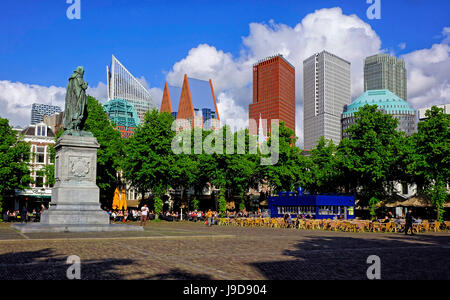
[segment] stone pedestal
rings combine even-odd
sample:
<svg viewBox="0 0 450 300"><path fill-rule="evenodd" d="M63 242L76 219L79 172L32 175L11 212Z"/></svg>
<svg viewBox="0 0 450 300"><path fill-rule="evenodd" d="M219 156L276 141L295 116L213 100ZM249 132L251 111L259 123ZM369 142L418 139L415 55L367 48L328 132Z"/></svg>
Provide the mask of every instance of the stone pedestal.
<svg viewBox="0 0 450 300"><path fill-rule="evenodd" d="M55 145L56 154L55 165L55 184L52 190L52 199L50 203L50 208L42 214L40 223L30 224L21 224L13 225L14 228L18 229L22 232L54 232L63 231L67 232L94 231L106 231L143 230L143 227L110 224L109 215L100 208L99 197L100 191L96 184L97 150L100 146L95 138L96 137L63 135Z"/></svg>

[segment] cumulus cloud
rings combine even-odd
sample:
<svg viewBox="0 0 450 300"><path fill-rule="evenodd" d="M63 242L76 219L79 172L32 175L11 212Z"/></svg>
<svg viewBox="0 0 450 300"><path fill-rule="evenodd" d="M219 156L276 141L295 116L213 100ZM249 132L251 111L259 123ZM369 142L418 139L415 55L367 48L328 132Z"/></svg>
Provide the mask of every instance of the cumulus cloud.
<svg viewBox="0 0 450 300"><path fill-rule="evenodd" d="M192 49L187 53L186 57L175 63L165 77L170 85L182 85L183 75L205 80L212 79L218 103L218 109L222 120L231 119L240 119L239 128L248 126L248 106L252 101L252 65L259 60L280 53L296 67L296 133L299 138L299 145L303 145L303 60L316 53L325 50L351 62L352 98L358 97L363 91L363 66L364 58L374 54L386 52L381 46L381 40L372 27L355 15L345 15L339 7L317 10L307 15L294 26L278 23L273 20L263 23L249 23L249 35L242 37L241 52L236 56L210 45L203 43ZM449 57L450 45L450 27L445 27L442 32L441 41L430 48L417 50L402 56L405 60L408 72L408 99L416 108L430 105L450 102L450 61ZM0 106L7 108L0 112L0 116L9 118L13 124L24 126L29 123L31 104L35 102L44 103L52 103L64 107L65 87L29 85L18 82L0 81ZM89 88L88 93L103 102L107 99L106 84L100 81L96 87ZM163 94L161 88L150 88L144 76L137 78L150 92L158 108ZM403 50L407 45L402 42L397 46Z"/></svg>
<svg viewBox="0 0 450 300"><path fill-rule="evenodd" d="M65 101L66 87L50 86L44 86L4 80L0 82L0 106L6 109L0 110L0 117L9 119L11 125L16 126L25 127L29 125L31 120L31 108L33 103L48 104L58 106L64 111ZM107 91L106 84L99 82L97 86L92 87L88 87L87 93L104 103L107 98Z"/></svg>
<svg viewBox="0 0 450 300"><path fill-rule="evenodd" d="M101 82L100 81L96 87L88 87L87 92L87 94L95 98L102 103L104 103L106 102L108 97L107 90L107 86L105 83Z"/></svg>
<svg viewBox="0 0 450 300"><path fill-rule="evenodd" d="M10 125L24 127L30 124L31 118L31 107L33 103L51 104L59 106L64 110L65 88L61 87L51 86L49 87L22 83L20 82L13 82L5 80L0 81L0 105L3 109L0 112L0 117L10 119Z"/></svg>
<svg viewBox="0 0 450 300"><path fill-rule="evenodd" d="M242 49L238 57L217 49L213 45L201 44L190 50L186 57L175 63L172 69L167 75L167 81L171 84L180 85L185 73L189 76L201 79L212 79L216 93L221 95L218 99L219 113L222 119L229 117L242 116L244 120L248 119L248 106L252 101L252 65L259 60L277 54L281 54L296 67L296 133L300 138L300 145L303 140L303 120L302 116L303 98L303 60L317 52L326 50L352 62L352 94L354 98L363 92L362 74L363 70L363 61L366 56L381 52L381 40L371 27L355 15L344 15L340 8L318 10L308 15L299 23L293 27L278 23L272 20L267 23L250 23L249 28L249 35L242 38Z"/></svg>
<svg viewBox="0 0 450 300"><path fill-rule="evenodd" d="M450 27L443 28L443 39L441 43L432 45L431 48L419 50L403 55L408 73L408 100L416 109L436 105L450 103L450 80L449 76L450 72Z"/></svg>
<svg viewBox="0 0 450 300"><path fill-rule="evenodd" d="M158 110L161 104L163 94L163 90L162 90L159 88L150 88L149 91L152 98Z"/></svg>

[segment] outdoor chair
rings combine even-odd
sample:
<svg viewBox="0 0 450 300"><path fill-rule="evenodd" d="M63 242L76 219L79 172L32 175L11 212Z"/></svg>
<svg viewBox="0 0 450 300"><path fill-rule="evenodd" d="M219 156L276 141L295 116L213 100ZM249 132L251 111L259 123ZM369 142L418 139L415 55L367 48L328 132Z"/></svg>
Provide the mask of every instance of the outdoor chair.
<svg viewBox="0 0 450 300"><path fill-rule="evenodd" d="M337 221L331 221L329 226L330 230L335 231L339 230L339 222Z"/></svg>
<svg viewBox="0 0 450 300"><path fill-rule="evenodd" d="M394 224L391 222L387 223L385 223L384 230L384 232L393 232Z"/></svg>
<svg viewBox="0 0 450 300"><path fill-rule="evenodd" d="M430 223L428 221L423 221L420 225L419 227L419 231L422 232L426 232L430 231Z"/></svg>
<svg viewBox="0 0 450 300"><path fill-rule="evenodd" d="M429 228L435 232L439 232L440 230L440 226L441 224L437 221L436 221L432 223L430 227L432 228Z"/></svg>
<svg viewBox="0 0 450 300"><path fill-rule="evenodd" d="M444 222L445 226L445 230L450 230L450 221L446 221Z"/></svg>
<svg viewBox="0 0 450 300"><path fill-rule="evenodd" d="M321 222L323 221L319 220L314 220L312 223L312 228L313 230L317 229L321 229Z"/></svg>
<svg viewBox="0 0 450 300"><path fill-rule="evenodd" d="M306 220L305 223L305 228L309 230L310 229L312 229L313 224L313 220Z"/></svg>
<svg viewBox="0 0 450 300"><path fill-rule="evenodd" d="M355 229L355 231L358 232L364 232L366 228L366 227L365 223L361 222L356 222L354 223Z"/></svg>
<svg viewBox="0 0 450 300"><path fill-rule="evenodd" d="M301 219L300 221L299 219L298 228L299 229L306 229L305 224L306 226L306 224L305 220Z"/></svg>
<svg viewBox="0 0 450 300"><path fill-rule="evenodd" d="M381 224L382 226L382 224L378 222L373 222L372 221L371 226L372 224L371 231L376 232L380 232L382 228Z"/></svg>

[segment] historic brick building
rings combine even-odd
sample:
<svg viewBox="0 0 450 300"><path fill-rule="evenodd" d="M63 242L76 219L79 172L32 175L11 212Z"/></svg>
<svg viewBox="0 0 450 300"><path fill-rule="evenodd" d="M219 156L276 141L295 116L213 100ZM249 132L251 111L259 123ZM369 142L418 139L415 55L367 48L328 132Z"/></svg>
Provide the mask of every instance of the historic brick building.
<svg viewBox="0 0 450 300"><path fill-rule="evenodd" d="M25 205L30 210L37 208L44 202L47 206L51 196L52 185L47 184L47 179L41 172L47 164L48 165L52 164L50 157L50 149L55 143L55 135L53 129L45 123L39 123L27 127L21 131L22 139L26 142L30 144L30 148L32 155L30 162L30 172L34 183L30 184L30 188L23 191L17 190L14 207L9 207L9 209L19 209Z"/></svg>

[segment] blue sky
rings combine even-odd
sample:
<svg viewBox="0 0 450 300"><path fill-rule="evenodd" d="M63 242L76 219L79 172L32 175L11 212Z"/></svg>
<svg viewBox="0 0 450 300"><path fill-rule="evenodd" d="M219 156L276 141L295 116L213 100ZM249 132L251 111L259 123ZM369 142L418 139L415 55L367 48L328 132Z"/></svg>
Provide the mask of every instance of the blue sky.
<svg viewBox="0 0 450 300"><path fill-rule="evenodd" d="M381 2L382 20L368 20L365 12L369 6L365 0L270 1L266 0L226 1L185 1L81 0L81 20L68 20L66 14L67 5L65 0L9 0L0 2L0 11L0 80L18 81L32 84L65 86L68 76L78 64L86 67L86 80L95 85L100 81L105 82L105 67L110 61L110 57L113 53L137 76L144 76L151 87L162 87L165 80L165 73L191 49L201 43L207 43L237 56L242 47L241 38L249 34L249 23L273 21L294 26L307 14L317 9L338 6L342 8L344 14L355 14L372 26L382 40L382 48L397 49L396 54L428 47L434 43L444 27L449 25L450 0L393 0ZM406 49L402 50L396 46L400 43L406 43Z"/></svg>
<svg viewBox="0 0 450 300"><path fill-rule="evenodd" d="M327 50L351 62L352 100L363 92L363 58L378 53L388 53L405 59L408 73L408 101L415 108L450 102L450 0L381 0L381 19L368 20L367 11L370 5L364 0L240 0L191 1L145 0L81 0L81 20L70 20L65 16L69 5L65 0L1 0L0 6L0 106L0 117L8 118L13 125L26 126L29 121L31 104L37 102L64 106L65 89L68 77L79 64L85 67L85 80L89 82L89 93L102 101L106 101L106 68L113 54L138 78L147 84L156 103L160 102L165 81L172 85L180 85L184 74L199 79L212 79L221 118L242 120L237 127L245 127L248 119L248 107L252 98L252 64L258 60L277 53L283 54L296 68L296 133L302 141L303 131L302 61L316 52Z"/></svg>

